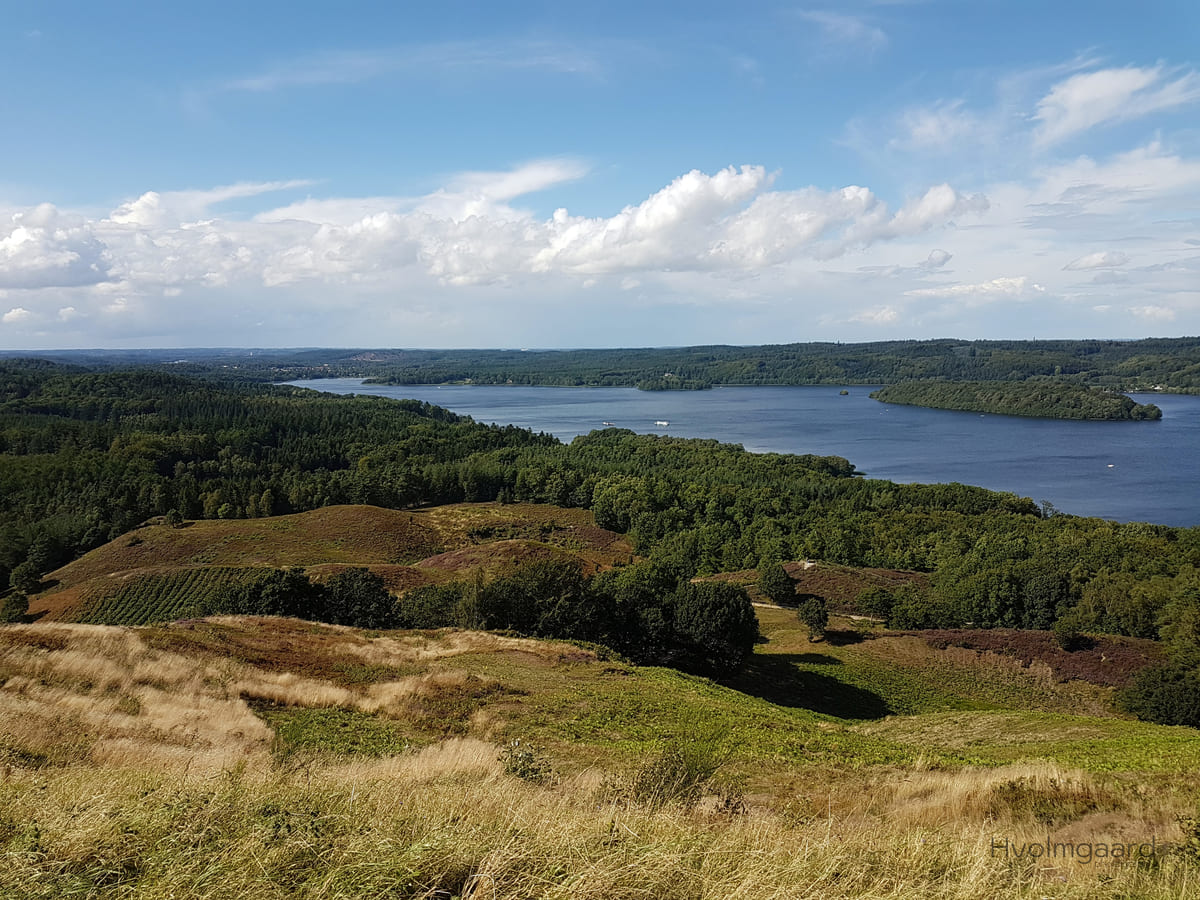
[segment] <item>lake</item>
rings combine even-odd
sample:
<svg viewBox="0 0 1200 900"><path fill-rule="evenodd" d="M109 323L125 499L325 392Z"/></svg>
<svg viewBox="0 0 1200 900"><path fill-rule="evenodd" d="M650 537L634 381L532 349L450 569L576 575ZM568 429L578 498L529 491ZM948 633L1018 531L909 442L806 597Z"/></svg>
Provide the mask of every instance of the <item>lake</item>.
<svg viewBox="0 0 1200 900"><path fill-rule="evenodd" d="M317 390L429 401L485 423L510 424L552 434L564 441L602 427L605 421L638 432L713 439L739 444L751 451L844 456L868 477L901 482L958 482L1016 493L1072 514L1182 526L1200 525L1200 396L1132 394L1138 402L1153 402L1164 411L1160 422L1078 422L947 411L883 404L867 397L873 387L839 386L722 387L696 392L647 392L629 388L582 388L452 385L365 385L358 379L318 379L294 383Z"/></svg>

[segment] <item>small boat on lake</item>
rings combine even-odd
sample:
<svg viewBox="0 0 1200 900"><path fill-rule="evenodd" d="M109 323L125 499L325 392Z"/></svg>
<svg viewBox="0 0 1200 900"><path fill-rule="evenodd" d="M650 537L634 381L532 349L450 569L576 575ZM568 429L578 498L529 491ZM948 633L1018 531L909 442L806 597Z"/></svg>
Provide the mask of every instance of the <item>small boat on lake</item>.
<svg viewBox="0 0 1200 900"><path fill-rule="evenodd" d="M666 427L670 425L669 421L663 420L656 420L654 424L657 426Z"/></svg>

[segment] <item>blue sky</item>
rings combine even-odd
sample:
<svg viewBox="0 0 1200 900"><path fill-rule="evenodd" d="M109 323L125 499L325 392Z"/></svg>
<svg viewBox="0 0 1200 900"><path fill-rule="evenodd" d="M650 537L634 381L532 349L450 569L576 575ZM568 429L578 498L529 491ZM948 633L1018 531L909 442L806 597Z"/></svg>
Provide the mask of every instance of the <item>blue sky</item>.
<svg viewBox="0 0 1200 900"><path fill-rule="evenodd" d="M1200 333L1200 5L1192 2L862 2L823 5L774 3L277 3L12 3L0 25L0 347L263 346L632 346L938 337L1130 337Z"/></svg>

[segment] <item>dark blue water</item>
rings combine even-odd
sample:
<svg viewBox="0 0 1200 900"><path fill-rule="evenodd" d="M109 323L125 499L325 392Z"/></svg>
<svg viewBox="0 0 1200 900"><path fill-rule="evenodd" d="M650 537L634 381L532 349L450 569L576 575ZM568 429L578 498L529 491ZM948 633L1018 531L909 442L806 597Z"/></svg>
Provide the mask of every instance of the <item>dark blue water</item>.
<svg viewBox="0 0 1200 900"><path fill-rule="evenodd" d="M565 441L609 423L636 431L718 439L757 452L806 453L843 456L869 477L902 482L961 482L1014 493L1077 515L1188 526L1200 524L1200 396L1134 395L1139 402L1155 402L1165 413L1161 422L1076 422L956 412L883 404L868 398L870 387L851 386L843 397L839 387L733 387L694 392L644 392L629 388L565 388L510 386L365 386L357 379L321 379L296 384L324 391L416 399L434 403L482 422L508 424L548 432Z"/></svg>

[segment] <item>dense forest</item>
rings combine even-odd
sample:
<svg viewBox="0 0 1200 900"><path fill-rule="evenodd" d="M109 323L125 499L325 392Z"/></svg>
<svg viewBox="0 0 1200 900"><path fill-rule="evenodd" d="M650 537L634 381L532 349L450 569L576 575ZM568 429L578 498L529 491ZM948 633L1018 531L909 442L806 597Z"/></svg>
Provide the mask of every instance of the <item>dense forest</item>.
<svg viewBox="0 0 1200 900"><path fill-rule="evenodd" d="M201 379L155 371L79 371L45 363L0 363L0 579L20 591L37 590L41 575L154 515L211 518L258 517L351 502L396 508L464 501L531 501L591 509L600 526L629 534L644 561L612 575L627 598L673 592L695 575L755 567L769 560L809 558L840 564L912 569L930 573L931 590L872 597L873 610L897 627L1006 626L1164 638L1188 672L1200 647L1200 530L1062 516L1025 498L957 484L903 485L858 477L852 464L842 458L748 453L739 446L605 429L564 443L514 427L484 426L429 404L367 397L339 397L297 388Z"/></svg>
<svg viewBox="0 0 1200 900"><path fill-rule="evenodd" d="M1021 381L1038 375L1125 391L1200 392L1200 337L1135 340L970 341L950 339L859 343L815 342L743 347L719 345L672 348L581 350L335 350L324 349L260 350L59 351L42 355L58 362L89 366L164 366L182 374L215 374L238 379L277 381L322 377L366 377L386 383L435 383L526 384L572 386L702 387L708 385L892 384L913 379L945 379L959 381Z"/></svg>
<svg viewBox="0 0 1200 900"><path fill-rule="evenodd" d="M943 380L904 382L872 392L870 396L882 402L954 410L999 414L1081 420L1137 421L1162 419L1161 410L1153 404L1138 404L1130 398L1114 391L1050 379L1033 379L1022 382L958 382Z"/></svg>

